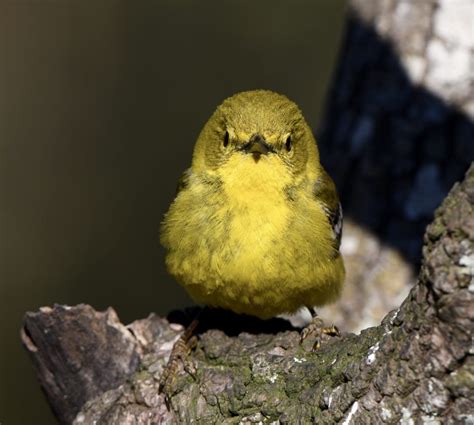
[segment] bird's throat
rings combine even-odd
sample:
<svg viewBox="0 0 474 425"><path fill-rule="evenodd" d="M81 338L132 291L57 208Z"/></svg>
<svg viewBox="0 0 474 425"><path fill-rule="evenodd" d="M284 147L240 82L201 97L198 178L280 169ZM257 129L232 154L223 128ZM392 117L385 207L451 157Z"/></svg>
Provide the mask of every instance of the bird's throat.
<svg viewBox="0 0 474 425"><path fill-rule="evenodd" d="M237 253L239 260L238 264L248 267L256 267L258 261L270 252L275 242L284 235L291 212L290 206L286 197L284 188L291 181L286 168L278 158L262 157L259 162L255 163L249 154L241 158L231 159L222 171L221 177L226 198L225 208L227 209L229 218L228 232L226 240L232 252ZM229 270L229 273L238 272Z"/></svg>
<svg viewBox="0 0 474 425"><path fill-rule="evenodd" d="M231 157L227 163L221 167L220 176L224 190L230 202L234 202L247 205L258 204L265 204L269 207L273 205L280 203L284 197L284 188L291 183L291 176L289 171L285 165L274 155L262 155L257 162L251 155L243 154Z"/></svg>

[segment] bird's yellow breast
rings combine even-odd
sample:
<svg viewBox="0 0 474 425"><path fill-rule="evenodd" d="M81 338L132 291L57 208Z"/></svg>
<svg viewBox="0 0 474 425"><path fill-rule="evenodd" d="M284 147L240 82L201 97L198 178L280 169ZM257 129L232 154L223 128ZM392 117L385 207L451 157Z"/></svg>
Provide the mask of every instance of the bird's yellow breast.
<svg viewBox="0 0 474 425"><path fill-rule="evenodd" d="M266 156L262 157L256 162L251 155L235 155L220 171L223 189L227 203L226 207L232 214L227 243L234 248L234 261L225 265L226 271L230 275L239 275L248 274L251 280L253 270L264 268L269 275L276 271L272 266L269 254L273 252L275 244L279 242L285 233L291 211L286 198L284 188L290 181L290 176L288 171L281 162Z"/></svg>
<svg viewBox="0 0 474 425"><path fill-rule="evenodd" d="M219 189L211 189L198 179L178 195L166 216L162 240L168 249L167 264L169 271L181 282L196 301L209 305L220 307L265 318L281 313L294 311L302 306L323 304L337 297L343 280L344 270L340 259L331 258L332 252L329 227L321 207L312 197L311 193L301 193L297 200L289 201L286 190L293 178L283 163L271 155L263 156L256 162L251 155L236 154L220 168L217 177L220 182Z"/></svg>

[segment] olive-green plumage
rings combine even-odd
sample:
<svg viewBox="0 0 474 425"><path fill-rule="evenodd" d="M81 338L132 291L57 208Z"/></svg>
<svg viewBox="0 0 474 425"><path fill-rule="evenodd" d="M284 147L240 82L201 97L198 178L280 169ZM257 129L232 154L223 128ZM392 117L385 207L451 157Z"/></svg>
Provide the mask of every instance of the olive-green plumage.
<svg viewBox="0 0 474 425"><path fill-rule="evenodd" d="M344 278L344 266L339 252L340 236L342 228L342 213L334 184L319 162L319 155L314 137L297 106L284 96L269 91L257 90L237 94L227 99L219 106L201 131L195 146L192 164L180 180L178 193L163 221L161 235L162 244L168 250L166 260L168 269L197 302L265 318L279 314L293 312L303 306L318 306L334 300L339 296Z"/></svg>

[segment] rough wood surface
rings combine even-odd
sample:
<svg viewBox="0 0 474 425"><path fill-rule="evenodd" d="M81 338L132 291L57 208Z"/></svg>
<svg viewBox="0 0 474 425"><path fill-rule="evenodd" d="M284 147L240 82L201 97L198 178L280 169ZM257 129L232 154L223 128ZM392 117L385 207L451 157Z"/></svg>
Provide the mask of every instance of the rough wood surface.
<svg viewBox="0 0 474 425"><path fill-rule="evenodd" d="M456 184L437 212L434 221L427 229L424 240L423 261L418 282L398 310L389 313L378 327L366 329L359 335L350 334L324 341L319 351L313 353L299 343L299 333L294 330L282 330L282 321L263 322L239 320L224 312L211 313L208 324L214 328L201 331L198 347L191 356L192 367L178 371L169 410L158 390L158 381L172 346L183 328L154 315L125 327L119 323L112 309L100 314L88 306L43 308L39 312L26 314L23 341L37 368L42 385L52 407L62 422L68 423L75 417L74 424L228 423L337 423L396 423L402 419L407 423L467 423L474 420L474 348L472 344L474 322L474 164L462 184Z"/></svg>
<svg viewBox="0 0 474 425"><path fill-rule="evenodd" d="M103 312L96 312L92 307L85 305L74 307L56 305L54 308L44 307L37 312L26 314L21 334L23 344L30 354L38 375L41 385L54 412L61 422L70 423L81 406L87 401L120 384L137 369L140 359L136 346L136 341L125 326L121 324L113 308Z"/></svg>

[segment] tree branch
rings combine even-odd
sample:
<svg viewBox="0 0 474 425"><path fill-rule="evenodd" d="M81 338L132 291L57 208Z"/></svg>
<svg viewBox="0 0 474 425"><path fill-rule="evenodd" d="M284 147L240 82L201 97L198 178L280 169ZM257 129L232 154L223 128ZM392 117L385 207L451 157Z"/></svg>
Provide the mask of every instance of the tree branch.
<svg viewBox="0 0 474 425"><path fill-rule="evenodd" d="M56 415L63 422L108 424L142 424L176 422L228 423L269 421L334 423L343 419L357 423L395 423L401 419L430 420L446 423L465 422L474 410L474 364L472 340L474 319L474 164L461 184L456 184L435 215L434 221L427 229L424 240L423 261L418 282L398 310L388 314L378 327L366 329L359 335L348 334L325 342L316 353L310 352L299 343L299 332L292 330L270 333L270 329L277 330L279 321L259 323L267 327L266 332L243 332L234 337L216 329L207 330L200 335L198 347L191 355L194 370L178 370L169 411L158 391L158 381L172 346L183 328L154 315L126 326L121 325L112 309L100 314L88 306L43 308L39 312L27 313L22 334L23 342L37 368L41 384ZM227 313L216 312L211 319L220 324Z"/></svg>

